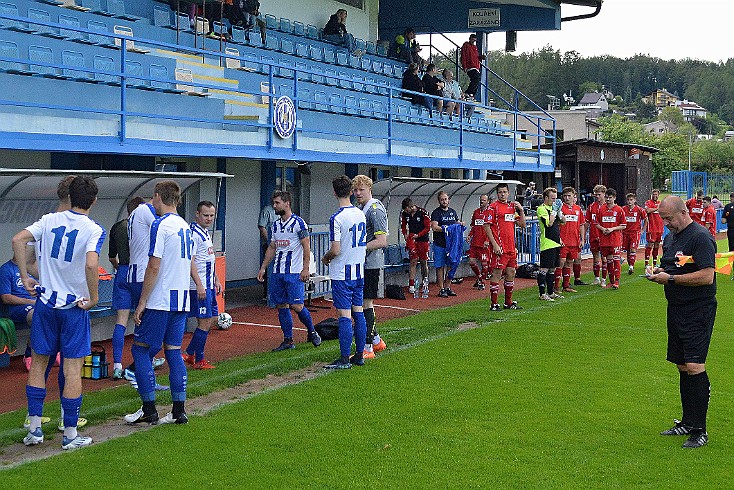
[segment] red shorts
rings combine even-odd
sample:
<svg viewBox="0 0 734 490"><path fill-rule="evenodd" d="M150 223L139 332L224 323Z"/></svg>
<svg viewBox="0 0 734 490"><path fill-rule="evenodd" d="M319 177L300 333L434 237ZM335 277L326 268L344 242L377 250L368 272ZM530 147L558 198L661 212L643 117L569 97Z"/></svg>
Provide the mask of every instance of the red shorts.
<svg viewBox="0 0 734 490"><path fill-rule="evenodd" d="M580 253L580 247L563 246L561 247L560 256L561 261L568 260L575 260L579 257Z"/></svg>
<svg viewBox="0 0 734 490"><path fill-rule="evenodd" d="M410 260L416 259L421 261L428 260L429 250L429 241L414 241L412 247L407 247L408 252Z"/></svg>
<svg viewBox="0 0 734 490"><path fill-rule="evenodd" d="M619 256L621 251L620 247L611 247L603 246L605 247L600 247L600 252L602 257L615 256Z"/></svg>
<svg viewBox="0 0 734 490"><path fill-rule="evenodd" d="M601 248L600 245L600 241L597 237L596 239L591 239L589 242L590 247L590 251L593 253L595 252L599 252Z"/></svg>
<svg viewBox="0 0 734 490"><path fill-rule="evenodd" d="M480 260L482 262L488 262L490 257L491 251L489 247L484 247L470 246L468 253L468 257Z"/></svg>
<svg viewBox="0 0 734 490"><path fill-rule="evenodd" d="M498 269L517 268L517 255L516 251L511 253L506 253L501 255L491 254L490 265L492 270Z"/></svg>
<svg viewBox="0 0 734 490"><path fill-rule="evenodd" d="M639 232L634 234L622 234L622 249L628 251L628 252L632 251L636 251L639 247L640 236Z"/></svg>
<svg viewBox="0 0 734 490"><path fill-rule="evenodd" d="M662 232L653 232L647 231L646 234L646 239L648 244L661 242L662 238Z"/></svg>

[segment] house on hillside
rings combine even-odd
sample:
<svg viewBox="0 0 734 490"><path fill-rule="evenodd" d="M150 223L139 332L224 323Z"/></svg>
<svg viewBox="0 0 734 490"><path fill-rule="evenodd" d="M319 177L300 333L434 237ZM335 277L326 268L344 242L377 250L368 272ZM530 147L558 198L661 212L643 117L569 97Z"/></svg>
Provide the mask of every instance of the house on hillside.
<svg viewBox="0 0 734 490"><path fill-rule="evenodd" d="M657 120L644 125L644 130L648 133L657 135L675 132L678 128L672 123Z"/></svg>
<svg viewBox="0 0 734 490"><path fill-rule="evenodd" d="M597 92L593 92L584 94L584 95L579 103L579 106L584 107L590 107L599 108L603 112L607 111L609 108L608 100L605 94Z"/></svg>
<svg viewBox="0 0 734 490"><path fill-rule="evenodd" d="M651 93L641 99L647 104L651 104L657 107L659 110L665 107L671 106L675 106L680 99L675 95L669 92L665 88L661 89L657 89Z"/></svg>
<svg viewBox="0 0 734 490"><path fill-rule="evenodd" d="M696 103L688 100L684 100L682 101L677 101L675 105L682 113L684 118L686 122L691 122L695 119L705 119L707 116L707 110Z"/></svg>

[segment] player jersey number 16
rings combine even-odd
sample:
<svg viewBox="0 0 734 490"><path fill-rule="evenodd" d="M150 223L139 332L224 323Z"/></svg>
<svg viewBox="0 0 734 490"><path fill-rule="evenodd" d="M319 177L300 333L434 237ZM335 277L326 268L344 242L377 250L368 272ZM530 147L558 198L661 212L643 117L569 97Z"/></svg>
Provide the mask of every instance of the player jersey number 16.
<svg viewBox="0 0 734 490"><path fill-rule="evenodd" d="M354 225L349 229L352 233L352 247L355 248L363 246L366 246L366 226L364 222L359 223ZM357 239L357 235L359 232L359 239Z"/></svg>
<svg viewBox="0 0 734 490"><path fill-rule="evenodd" d="M191 259L192 255L192 250L194 245L193 241L191 237L191 229L180 229L178 232L181 242L181 258Z"/></svg>
<svg viewBox="0 0 734 490"><path fill-rule="evenodd" d="M61 226L50 230L54 235L54 239L51 252L51 258L58 259L59 257L62 241L65 236L67 240L64 257L64 261L71 263L73 256L75 241L78 234L78 230L74 229L66 233L66 226Z"/></svg>

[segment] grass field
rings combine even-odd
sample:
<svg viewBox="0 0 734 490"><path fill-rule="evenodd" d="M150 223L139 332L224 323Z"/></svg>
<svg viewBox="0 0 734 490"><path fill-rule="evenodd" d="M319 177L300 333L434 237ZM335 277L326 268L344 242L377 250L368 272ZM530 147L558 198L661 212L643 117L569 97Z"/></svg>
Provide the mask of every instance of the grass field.
<svg viewBox="0 0 734 490"><path fill-rule="evenodd" d="M390 348L363 368L325 374L317 378L224 406L204 417L193 416L187 426L165 426L1 472L4 489L53 483L81 488L115 485L121 488L161 487L322 488L390 487L395 488L530 487L547 488L624 488L638 486L654 488L731 487L731 448L734 444L734 371L730 361L734 356L733 282L719 275L719 309L708 365L713 390L709 419L710 445L698 450L681 450L683 438L658 436L680 414L676 368L665 361L665 303L661 287L636 276L624 276L619 292L589 287L555 304L539 304L534 289L517 293L525 311L490 313L484 300L383 323L382 328ZM191 393L201 394L273 371L284 372L337 356L335 341L319 349L300 348L284 355L265 354L223 362L215 372L192 372ZM124 387L85 396L84 412L93 423L138 407L134 391ZM25 432L17 428L21 413L0 416L0 436L17 442ZM456 329L463 322L477 322L477 328ZM45 444L58 444L58 436Z"/></svg>

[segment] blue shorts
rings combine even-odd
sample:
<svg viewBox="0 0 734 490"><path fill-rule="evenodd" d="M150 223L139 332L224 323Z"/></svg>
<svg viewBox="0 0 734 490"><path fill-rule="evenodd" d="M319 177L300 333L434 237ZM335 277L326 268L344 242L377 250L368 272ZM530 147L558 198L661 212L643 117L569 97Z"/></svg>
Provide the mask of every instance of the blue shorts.
<svg viewBox="0 0 734 490"><path fill-rule="evenodd" d="M130 309L136 309L140 299L142 291L143 283L141 282L131 282L133 283L128 283L128 287L130 296Z"/></svg>
<svg viewBox="0 0 734 490"><path fill-rule="evenodd" d="M75 306L65 309L56 309L49 306L39 299L36 303L31 328L31 348L38 354L50 356L60 352L63 357L69 359L81 358L91 354L91 329L89 312Z"/></svg>
<svg viewBox="0 0 734 490"><path fill-rule="evenodd" d="M29 311L33 310L34 306L32 305L7 305L7 315L16 325L21 324L27 324L27 315Z"/></svg>
<svg viewBox="0 0 734 490"><path fill-rule="evenodd" d="M354 280L332 280L332 296L334 305L336 309L341 309L350 310L354 306L363 306L364 278Z"/></svg>
<svg viewBox="0 0 734 490"><path fill-rule="evenodd" d="M135 342L146 344L153 348L160 349L163 343L173 346L181 346L188 316L188 312L184 311L180 312L172 312L160 310L147 309L143 312L141 324L135 327L134 336Z"/></svg>
<svg viewBox="0 0 734 490"><path fill-rule="evenodd" d="M270 278L269 289L270 299L275 305L286 304L304 304L305 288L305 283L300 280L300 274L291 274L273 273Z"/></svg>
<svg viewBox="0 0 734 490"><path fill-rule="evenodd" d="M190 310L187 317L193 317L205 319L217 317L219 313L216 298L216 292L213 288L206 290L206 298L202 300L198 300L198 295L196 290L190 290Z"/></svg>
<svg viewBox="0 0 734 490"><path fill-rule="evenodd" d="M447 257L446 252L446 248L438 246L433 243L433 253L434 267L437 268L444 267L448 265Z"/></svg>
<svg viewBox="0 0 734 490"><path fill-rule="evenodd" d="M113 284L112 307L113 310L129 310L133 308L132 297L130 286L127 280L127 276L129 265L120 265L115 275Z"/></svg>

